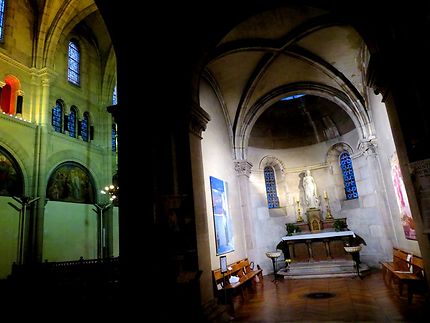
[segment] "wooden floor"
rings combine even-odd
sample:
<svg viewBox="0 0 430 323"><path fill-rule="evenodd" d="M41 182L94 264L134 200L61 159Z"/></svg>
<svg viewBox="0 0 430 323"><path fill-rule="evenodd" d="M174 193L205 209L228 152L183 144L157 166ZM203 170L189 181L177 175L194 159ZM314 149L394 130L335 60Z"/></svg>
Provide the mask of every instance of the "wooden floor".
<svg viewBox="0 0 430 323"><path fill-rule="evenodd" d="M248 290L245 294L245 301L238 296L233 298L234 312L230 312L233 322L366 322L418 322L430 320L430 304L424 295L415 295L411 305L407 305L406 290L401 297L397 290L386 286L379 270L373 270L361 279L357 277L306 279L292 280L282 279L274 283L272 275L264 276L264 285L258 283L255 288ZM333 293L334 297L312 299L307 297L308 293Z"/></svg>

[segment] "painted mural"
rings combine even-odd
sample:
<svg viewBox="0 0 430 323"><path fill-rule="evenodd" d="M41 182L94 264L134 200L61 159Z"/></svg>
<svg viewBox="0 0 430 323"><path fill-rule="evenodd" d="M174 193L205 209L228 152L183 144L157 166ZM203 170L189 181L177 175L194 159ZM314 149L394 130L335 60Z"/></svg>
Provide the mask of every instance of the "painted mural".
<svg viewBox="0 0 430 323"><path fill-rule="evenodd" d="M398 157L395 152L391 158L391 171L397 202L399 208L401 221L406 239L412 240L416 240L415 226L411 212L409 203L403 179L402 173L400 167Z"/></svg>
<svg viewBox="0 0 430 323"><path fill-rule="evenodd" d="M87 170L82 166L76 163L70 162L62 164L55 169L48 181L47 196L49 200L79 203L90 204L95 203L95 190L91 176Z"/></svg>
<svg viewBox="0 0 430 323"><path fill-rule="evenodd" d="M0 149L0 196L22 196L23 192L23 182L22 175L18 167L11 157L4 151Z"/></svg>

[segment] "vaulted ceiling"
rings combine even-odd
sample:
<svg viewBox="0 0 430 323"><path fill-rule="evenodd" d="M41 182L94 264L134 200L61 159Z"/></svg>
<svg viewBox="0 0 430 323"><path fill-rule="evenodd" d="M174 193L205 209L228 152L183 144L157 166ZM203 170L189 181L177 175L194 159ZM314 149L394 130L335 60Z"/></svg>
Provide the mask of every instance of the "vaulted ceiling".
<svg viewBox="0 0 430 323"><path fill-rule="evenodd" d="M267 148L286 148L317 143L351 131L358 124L351 119L353 115L339 103L341 95L348 101L365 105L364 71L366 66L367 50L361 36L350 26L338 21L322 10L316 8L290 6L264 12L243 22L230 31L219 43L206 69L206 77L216 90L222 104L226 118L234 136L238 135L243 124L247 123L252 129L248 145ZM284 97L301 93L308 94L299 99L286 101L280 101Z"/></svg>

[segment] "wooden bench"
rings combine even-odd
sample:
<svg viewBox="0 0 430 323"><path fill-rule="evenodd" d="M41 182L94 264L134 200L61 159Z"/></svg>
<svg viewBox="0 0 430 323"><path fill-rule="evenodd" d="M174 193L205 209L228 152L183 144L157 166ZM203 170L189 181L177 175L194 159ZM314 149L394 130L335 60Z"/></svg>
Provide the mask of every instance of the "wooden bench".
<svg viewBox="0 0 430 323"><path fill-rule="evenodd" d="M423 258L403 250L397 248L393 248L393 258L392 262L381 262L382 275L385 283L391 286L393 283L398 284L399 294L402 295L404 285L407 285L408 291L408 304L412 303L413 294L416 293L425 291L427 287L426 278L425 280Z"/></svg>
<svg viewBox="0 0 430 323"><path fill-rule="evenodd" d="M214 284L214 288L216 292L217 296L223 298L226 302L231 299L232 293L237 290L240 291L243 300L244 298L244 289L251 281L253 285L258 281L263 283L262 269L257 265L257 269L254 269L252 263L246 258L228 265L229 270L223 274L220 269L212 270L212 275ZM235 275L239 280L235 282L230 283L230 278Z"/></svg>

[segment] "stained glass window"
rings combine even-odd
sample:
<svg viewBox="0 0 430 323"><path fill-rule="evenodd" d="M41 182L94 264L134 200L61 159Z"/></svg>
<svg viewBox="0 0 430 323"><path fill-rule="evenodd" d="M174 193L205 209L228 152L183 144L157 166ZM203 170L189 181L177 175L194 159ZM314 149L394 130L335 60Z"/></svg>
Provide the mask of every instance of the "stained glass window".
<svg viewBox="0 0 430 323"><path fill-rule="evenodd" d="M264 169L265 184L266 186L266 192L268 204L268 208L270 209L279 207L279 199L277 195L276 182L275 177L275 173L273 167L267 165Z"/></svg>
<svg viewBox="0 0 430 323"><path fill-rule="evenodd" d="M342 170L343 174L344 184L346 199L348 200L355 199L359 197L358 195L355 178L351 158L349 154L350 153L344 152L340 155L340 166Z"/></svg>
<svg viewBox="0 0 430 323"><path fill-rule="evenodd" d="M72 40L72 41L69 42L68 57L68 80L72 83L78 85L80 84L80 52L78 46L76 42Z"/></svg>
<svg viewBox="0 0 430 323"><path fill-rule="evenodd" d="M72 107L68 116L68 123L67 127L69 134L70 137L76 138L76 119L77 121L76 114L77 116L76 108Z"/></svg>
<svg viewBox="0 0 430 323"><path fill-rule="evenodd" d="M112 151L115 152L116 152L117 147L117 143L116 139L117 141L116 134L117 130L116 129L116 125L114 122L112 125L111 139L112 143Z"/></svg>
<svg viewBox="0 0 430 323"><path fill-rule="evenodd" d="M0 41L3 41L4 33L4 18L5 4L5 0L0 0Z"/></svg>
<svg viewBox="0 0 430 323"><path fill-rule="evenodd" d="M82 121L81 122L81 136L83 140L84 141L88 142L89 140L89 129L88 125L89 119L89 114L88 112L84 112Z"/></svg>
<svg viewBox="0 0 430 323"><path fill-rule="evenodd" d="M112 104L115 105L117 104L117 86L116 83L113 91L112 102Z"/></svg>
<svg viewBox="0 0 430 323"><path fill-rule="evenodd" d="M54 108L52 108L52 125L55 131L58 132L62 132L62 116L63 118L62 106L59 101Z"/></svg>

